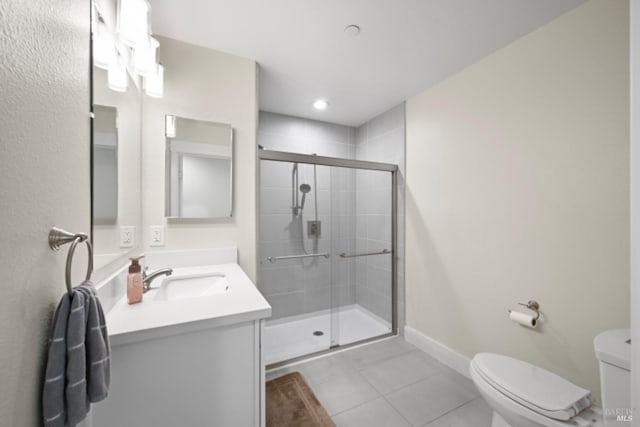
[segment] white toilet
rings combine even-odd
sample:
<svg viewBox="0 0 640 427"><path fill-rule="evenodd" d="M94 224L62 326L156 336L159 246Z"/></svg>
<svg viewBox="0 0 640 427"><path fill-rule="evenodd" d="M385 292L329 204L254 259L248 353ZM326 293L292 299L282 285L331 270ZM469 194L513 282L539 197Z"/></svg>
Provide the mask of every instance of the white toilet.
<svg viewBox="0 0 640 427"><path fill-rule="evenodd" d="M594 402L590 392L546 370L523 361L497 354L487 353L479 353L472 360L470 366L471 378L483 397L493 409L492 427L565 427L574 426L591 427L631 425L628 421L616 421L617 417L624 414L630 405L630 360L629 329L618 329L600 333L593 342L599 362L605 420L603 422L603 410L592 405Z"/></svg>

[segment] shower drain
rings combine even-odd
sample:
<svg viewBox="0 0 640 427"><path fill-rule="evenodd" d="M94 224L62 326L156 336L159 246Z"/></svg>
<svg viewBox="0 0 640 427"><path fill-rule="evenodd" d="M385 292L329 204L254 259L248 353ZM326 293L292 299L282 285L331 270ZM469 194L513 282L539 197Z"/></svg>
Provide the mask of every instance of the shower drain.
<svg viewBox="0 0 640 427"><path fill-rule="evenodd" d="M317 330L319 331L314 331L313 334L315 336L323 336L324 334L324 332L322 331Z"/></svg>

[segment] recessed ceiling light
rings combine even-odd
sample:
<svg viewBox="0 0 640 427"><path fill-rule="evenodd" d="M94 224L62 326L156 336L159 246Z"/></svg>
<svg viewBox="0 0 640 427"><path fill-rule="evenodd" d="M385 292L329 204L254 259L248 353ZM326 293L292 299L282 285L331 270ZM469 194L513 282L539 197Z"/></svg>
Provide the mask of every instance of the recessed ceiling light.
<svg viewBox="0 0 640 427"><path fill-rule="evenodd" d="M326 100L318 99L320 100L316 100L313 104L313 107L318 110L324 110L328 107L328 103Z"/></svg>
<svg viewBox="0 0 640 427"><path fill-rule="evenodd" d="M351 37L355 37L359 35L361 30L359 26L357 25L349 25L345 27L344 31L347 36Z"/></svg>

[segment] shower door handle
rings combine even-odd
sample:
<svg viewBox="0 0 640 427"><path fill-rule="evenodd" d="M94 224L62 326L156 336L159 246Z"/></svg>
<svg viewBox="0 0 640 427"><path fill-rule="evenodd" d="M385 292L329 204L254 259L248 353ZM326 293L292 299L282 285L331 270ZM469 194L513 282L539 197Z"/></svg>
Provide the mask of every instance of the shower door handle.
<svg viewBox="0 0 640 427"><path fill-rule="evenodd" d="M382 249L384 250L378 252L374 252L355 254L346 254L344 252L338 255L342 258L351 258L365 256L369 256L386 254L390 254L392 252L391 251L387 249Z"/></svg>

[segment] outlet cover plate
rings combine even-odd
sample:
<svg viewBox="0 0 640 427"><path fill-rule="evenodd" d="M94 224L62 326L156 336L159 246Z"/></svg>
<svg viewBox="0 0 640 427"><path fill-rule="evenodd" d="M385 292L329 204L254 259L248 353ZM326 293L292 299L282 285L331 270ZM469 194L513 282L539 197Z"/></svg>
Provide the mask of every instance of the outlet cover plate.
<svg viewBox="0 0 640 427"><path fill-rule="evenodd" d="M150 246L164 246L164 227L161 225L157 226L150 226L151 232Z"/></svg>
<svg viewBox="0 0 640 427"><path fill-rule="evenodd" d="M135 235L135 226L120 226L120 233L119 246L122 248L134 248L136 240Z"/></svg>

